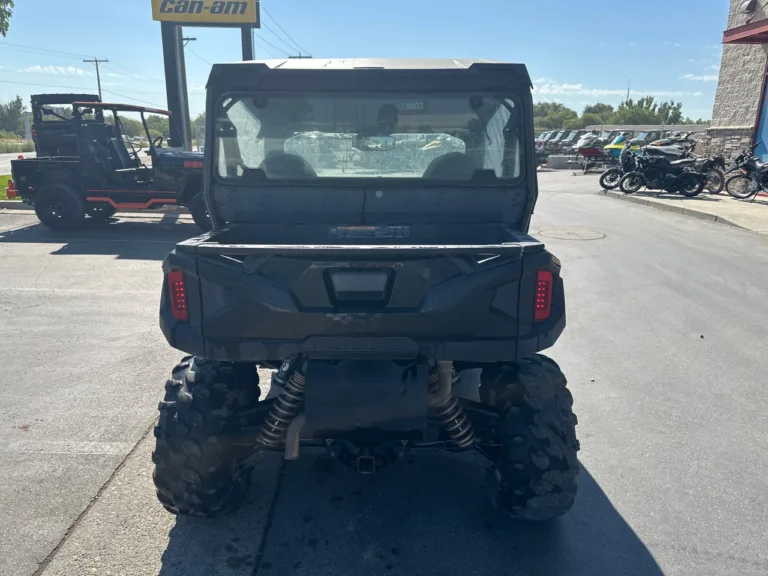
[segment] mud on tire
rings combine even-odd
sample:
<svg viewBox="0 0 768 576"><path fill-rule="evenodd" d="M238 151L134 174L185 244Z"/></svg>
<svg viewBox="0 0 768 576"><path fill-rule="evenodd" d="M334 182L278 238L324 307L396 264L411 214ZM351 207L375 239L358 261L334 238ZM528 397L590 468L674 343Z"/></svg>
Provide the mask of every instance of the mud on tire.
<svg viewBox="0 0 768 576"><path fill-rule="evenodd" d="M241 426L246 424L236 415L258 403L258 373L255 365L224 362L188 357L174 368L172 378L167 381L164 401L159 404L160 417L154 431L157 443L151 457L155 465L153 478L158 498L162 505L173 514L208 517L232 512L242 504L250 484L251 470L242 468L241 461L252 452L248 447L233 443Z"/></svg>
<svg viewBox="0 0 768 576"><path fill-rule="evenodd" d="M496 463L488 472L488 484L493 503L499 510L512 518L533 521L549 520L561 516L572 507L577 490L576 479L579 469L577 454L579 446L575 430L577 419L572 410L572 397L566 386L566 380L558 365L546 356L538 355L515 362L499 364L483 369L480 391L481 402L501 410L501 448Z"/></svg>

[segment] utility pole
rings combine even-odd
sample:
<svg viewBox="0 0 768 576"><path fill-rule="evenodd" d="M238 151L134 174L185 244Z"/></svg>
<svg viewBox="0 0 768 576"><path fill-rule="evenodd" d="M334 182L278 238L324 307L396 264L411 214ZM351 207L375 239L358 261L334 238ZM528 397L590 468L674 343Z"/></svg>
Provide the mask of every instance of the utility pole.
<svg viewBox="0 0 768 576"><path fill-rule="evenodd" d="M97 79L99 96L100 100L103 100L102 96L102 92L100 78L100 69L99 67L100 63L107 63L110 61L107 59L99 59L95 57L91 60L85 59L82 61L85 63L91 63L95 64L97 75Z"/></svg>

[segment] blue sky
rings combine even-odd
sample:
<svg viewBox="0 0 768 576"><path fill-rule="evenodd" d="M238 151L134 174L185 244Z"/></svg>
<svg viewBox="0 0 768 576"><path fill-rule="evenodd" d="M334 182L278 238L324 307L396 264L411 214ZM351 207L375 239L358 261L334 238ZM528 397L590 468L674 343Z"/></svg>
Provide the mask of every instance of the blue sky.
<svg viewBox="0 0 768 576"><path fill-rule="evenodd" d="M630 78L634 97L651 94L660 98L684 102L683 114L710 119L718 72L722 32L726 26L729 0L591 0L587 3L574 0L263 0L262 18L267 27L257 31L257 58L299 52L277 27L276 21L299 45L315 57L470 57L526 63L535 82L537 100L559 101L580 111L585 105L599 101L617 104L625 97ZM105 98L165 107L160 25L151 19L151 0L18 0L8 37L0 42L0 101L41 92L96 91L94 65L82 63L83 56L111 59L101 67ZM240 42L238 30L187 28L184 35L197 37L186 54L192 115L204 109L204 88L211 62L239 60Z"/></svg>

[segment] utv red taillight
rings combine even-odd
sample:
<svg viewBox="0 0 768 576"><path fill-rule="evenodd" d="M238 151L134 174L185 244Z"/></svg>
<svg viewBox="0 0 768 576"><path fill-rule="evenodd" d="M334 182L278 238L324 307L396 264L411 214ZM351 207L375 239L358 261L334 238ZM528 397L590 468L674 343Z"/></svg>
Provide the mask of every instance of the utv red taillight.
<svg viewBox="0 0 768 576"><path fill-rule="evenodd" d="M549 318L551 311L553 284L553 276L551 272L546 270L540 270L537 274L537 278L535 298L535 306L534 319L538 322L544 321Z"/></svg>
<svg viewBox="0 0 768 576"><path fill-rule="evenodd" d="M175 270L168 273L168 287L172 313L175 319L182 321L188 321L188 307L187 296L183 272Z"/></svg>

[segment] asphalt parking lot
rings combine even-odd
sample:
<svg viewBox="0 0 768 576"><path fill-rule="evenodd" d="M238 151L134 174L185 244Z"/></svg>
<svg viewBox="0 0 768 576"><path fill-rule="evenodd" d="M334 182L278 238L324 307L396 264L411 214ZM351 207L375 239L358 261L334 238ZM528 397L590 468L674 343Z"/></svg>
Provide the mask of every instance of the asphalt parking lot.
<svg viewBox="0 0 768 576"><path fill-rule="evenodd" d="M565 517L549 525L523 526L498 517L485 500L483 464L474 457L427 452L368 477L359 477L308 450L299 461L285 463L276 455L266 455L259 465L247 506L233 516L212 521L173 518L156 503L151 482L151 428L164 381L180 353L168 348L156 323L162 258L176 241L197 233L189 219L169 217L160 222L134 217L64 236L44 230L28 214L0 213L0 492L0 574L229 575L478 575L760 575L768 573L768 393L765 388L768 354L768 237L597 195L596 177L547 172L540 177L541 195L532 229L563 262L569 327L549 354L563 367L575 397L582 466L577 504Z"/></svg>

